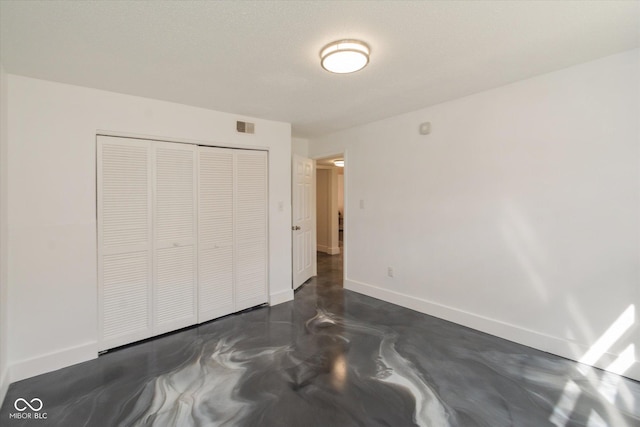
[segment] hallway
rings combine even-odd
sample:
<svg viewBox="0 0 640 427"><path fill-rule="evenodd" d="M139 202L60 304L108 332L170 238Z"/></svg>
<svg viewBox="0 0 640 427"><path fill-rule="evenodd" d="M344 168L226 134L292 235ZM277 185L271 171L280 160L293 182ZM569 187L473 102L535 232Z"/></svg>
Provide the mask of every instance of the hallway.
<svg viewBox="0 0 640 427"><path fill-rule="evenodd" d="M343 274L343 259L342 244L341 246L341 253L337 255L330 255L321 252L317 252L317 264L318 276L313 277L306 282L303 286L314 284L317 286L337 286L342 288Z"/></svg>

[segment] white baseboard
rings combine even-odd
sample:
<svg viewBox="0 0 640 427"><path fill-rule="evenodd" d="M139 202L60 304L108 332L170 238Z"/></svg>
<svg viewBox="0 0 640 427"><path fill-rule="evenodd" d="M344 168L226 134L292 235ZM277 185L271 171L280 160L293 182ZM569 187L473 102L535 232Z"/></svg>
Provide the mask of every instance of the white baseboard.
<svg viewBox="0 0 640 427"><path fill-rule="evenodd" d="M287 290L286 290L270 294L269 303L270 306L272 306L289 301L293 300L294 298L294 294L293 289L289 289Z"/></svg>
<svg viewBox="0 0 640 427"><path fill-rule="evenodd" d="M326 253L330 255L335 255L340 254L340 247L331 247L323 245L317 245L317 251L320 252Z"/></svg>
<svg viewBox="0 0 640 427"><path fill-rule="evenodd" d="M631 378L637 381L640 381L640 361L636 360L631 366L623 375L623 376Z"/></svg>
<svg viewBox="0 0 640 427"><path fill-rule="evenodd" d="M10 364L10 378L11 382L19 381L28 378L97 358L98 354L98 346L97 342L92 342L69 348Z"/></svg>
<svg viewBox="0 0 640 427"><path fill-rule="evenodd" d="M344 279L344 288L353 291L442 319L533 348L576 361L588 351L588 347L569 340L544 334L515 325L482 316L419 298L349 279ZM601 369L606 369L619 355L606 352L594 366ZM623 375L636 380L640 380L640 362L636 361Z"/></svg>
<svg viewBox="0 0 640 427"><path fill-rule="evenodd" d="M1 407L3 403L10 384L9 373L9 369L7 368L3 371L5 372L0 372L0 407Z"/></svg>

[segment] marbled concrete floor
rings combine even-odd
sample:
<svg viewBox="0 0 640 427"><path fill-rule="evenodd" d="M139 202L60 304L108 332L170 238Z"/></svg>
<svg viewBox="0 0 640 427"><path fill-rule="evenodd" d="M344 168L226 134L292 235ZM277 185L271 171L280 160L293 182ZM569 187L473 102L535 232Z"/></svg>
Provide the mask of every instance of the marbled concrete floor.
<svg viewBox="0 0 640 427"><path fill-rule="evenodd" d="M494 426L640 426L640 383L591 368L545 353L352 292L341 289L341 257L320 255L319 270L322 274L306 283L296 294L295 301L233 315L200 326L114 351L94 360L12 384L0 413L1 426L297 426ZM17 420L8 418L21 397L37 407L40 398L46 419Z"/></svg>

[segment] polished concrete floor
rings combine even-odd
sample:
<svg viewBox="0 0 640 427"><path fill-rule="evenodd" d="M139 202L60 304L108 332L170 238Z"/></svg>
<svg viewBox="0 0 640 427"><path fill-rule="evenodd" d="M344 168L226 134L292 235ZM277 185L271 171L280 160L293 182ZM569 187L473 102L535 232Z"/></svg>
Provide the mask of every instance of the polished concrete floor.
<svg viewBox="0 0 640 427"><path fill-rule="evenodd" d="M319 255L319 275L300 288L292 302L236 314L183 331L110 352L94 360L12 384L0 413L0 426L306 426L532 426L640 426L640 384L542 352L342 289L341 256ZM28 419L9 418L17 412L15 405L34 417Z"/></svg>

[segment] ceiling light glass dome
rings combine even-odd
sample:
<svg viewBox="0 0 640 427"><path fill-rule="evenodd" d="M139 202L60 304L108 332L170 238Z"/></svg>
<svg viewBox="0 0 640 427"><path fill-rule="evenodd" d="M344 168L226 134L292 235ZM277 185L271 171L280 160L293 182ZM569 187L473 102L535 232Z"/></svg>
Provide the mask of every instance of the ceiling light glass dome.
<svg viewBox="0 0 640 427"><path fill-rule="evenodd" d="M350 73L361 70L368 64L370 51L369 47L363 42L356 40L342 40L331 43L322 49L320 54L321 60L321 64L324 69L333 73L343 74Z"/></svg>

